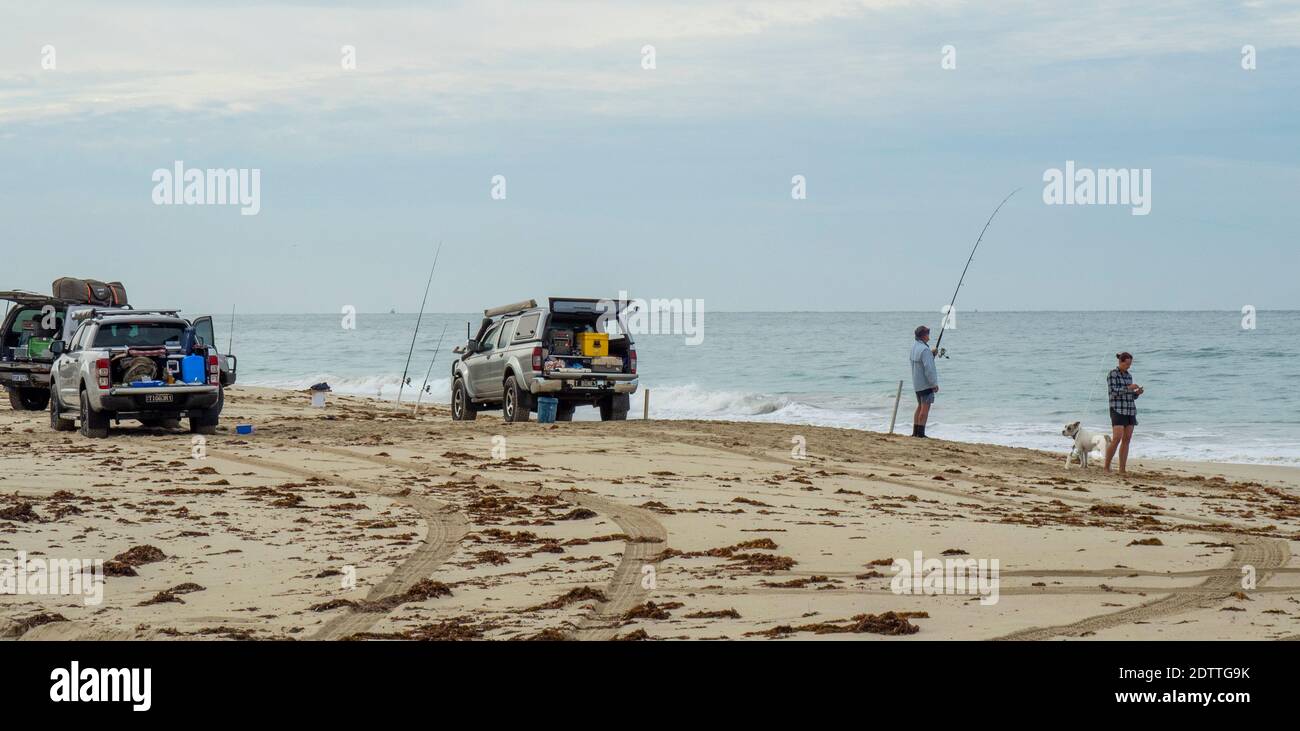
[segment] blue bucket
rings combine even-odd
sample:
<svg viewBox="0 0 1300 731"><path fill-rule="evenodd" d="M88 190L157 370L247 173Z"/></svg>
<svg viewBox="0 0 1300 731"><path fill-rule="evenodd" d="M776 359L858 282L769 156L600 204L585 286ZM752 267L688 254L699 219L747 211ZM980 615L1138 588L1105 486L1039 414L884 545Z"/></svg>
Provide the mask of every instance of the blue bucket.
<svg viewBox="0 0 1300 731"><path fill-rule="evenodd" d="M558 399L551 397L541 397L537 399L537 419L539 423L555 423L558 407Z"/></svg>
<svg viewBox="0 0 1300 731"><path fill-rule="evenodd" d="M248 435L253 434L255 430L253 425L249 424L240 424L236 426L236 433L242 435Z"/></svg>

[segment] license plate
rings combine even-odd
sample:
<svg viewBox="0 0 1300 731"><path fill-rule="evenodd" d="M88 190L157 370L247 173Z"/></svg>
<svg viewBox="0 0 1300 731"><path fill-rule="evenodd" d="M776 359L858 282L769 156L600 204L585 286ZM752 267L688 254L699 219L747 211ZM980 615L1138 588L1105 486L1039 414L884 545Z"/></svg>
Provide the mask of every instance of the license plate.
<svg viewBox="0 0 1300 731"><path fill-rule="evenodd" d="M10 378L16 382L27 382L29 379L29 375L21 373L11 374Z"/></svg>
<svg viewBox="0 0 1300 731"><path fill-rule="evenodd" d="M145 394L145 403L173 403L173 394Z"/></svg>

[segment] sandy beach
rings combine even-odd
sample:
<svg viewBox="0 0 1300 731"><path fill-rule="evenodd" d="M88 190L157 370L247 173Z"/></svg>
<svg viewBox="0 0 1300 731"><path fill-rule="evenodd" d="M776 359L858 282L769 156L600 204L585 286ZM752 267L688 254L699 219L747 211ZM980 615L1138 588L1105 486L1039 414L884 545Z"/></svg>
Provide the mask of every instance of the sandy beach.
<svg viewBox="0 0 1300 731"><path fill-rule="evenodd" d="M336 396L324 410L310 408L307 394L242 387L229 389L221 429L197 456L190 433L123 425L105 441L52 432L43 413L0 411L0 557L103 559L110 562L101 604L88 606L79 595L0 595L0 635L7 639L749 639L753 640L1286 639L1300 636L1300 478L1295 468L1140 461L1127 477L1064 468L1065 438L1058 453L791 425L689 421L649 421L504 424L494 411L470 423L452 422L443 408L425 407L417 418L387 402ZM997 559L1000 572L995 602L970 594L898 594L891 590L891 563L919 552L926 558ZM238 422L257 426L253 435L235 435ZM791 455L798 442L807 445L804 460Z"/></svg>

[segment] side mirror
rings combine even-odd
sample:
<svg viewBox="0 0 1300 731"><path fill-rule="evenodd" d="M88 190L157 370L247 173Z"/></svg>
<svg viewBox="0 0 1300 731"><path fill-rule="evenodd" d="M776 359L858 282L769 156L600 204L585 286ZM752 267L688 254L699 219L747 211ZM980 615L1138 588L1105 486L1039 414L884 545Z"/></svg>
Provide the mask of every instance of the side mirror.
<svg viewBox="0 0 1300 731"><path fill-rule="evenodd" d="M477 340L472 339L467 342L466 348L467 352L474 353L479 351L479 344Z"/></svg>
<svg viewBox="0 0 1300 731"><path fill-rule="evenodd" d="M55 340L50 344L49 349L50 353L55 357L61 356L65 351L65 343L61 340Z"/></svg>

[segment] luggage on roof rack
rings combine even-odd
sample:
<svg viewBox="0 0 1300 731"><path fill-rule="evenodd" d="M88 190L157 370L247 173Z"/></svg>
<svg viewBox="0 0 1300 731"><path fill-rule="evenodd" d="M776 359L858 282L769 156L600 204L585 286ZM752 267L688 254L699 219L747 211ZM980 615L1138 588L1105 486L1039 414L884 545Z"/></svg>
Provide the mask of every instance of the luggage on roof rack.
<svg viewBox="0 0 1300 731"><path fill-rule="evenodd" d="M53 281L52 290L54 297L82 304L123 307L129 304L125 287L121 282L112 282L106 283L98 280L63 277Z"/></svg>

